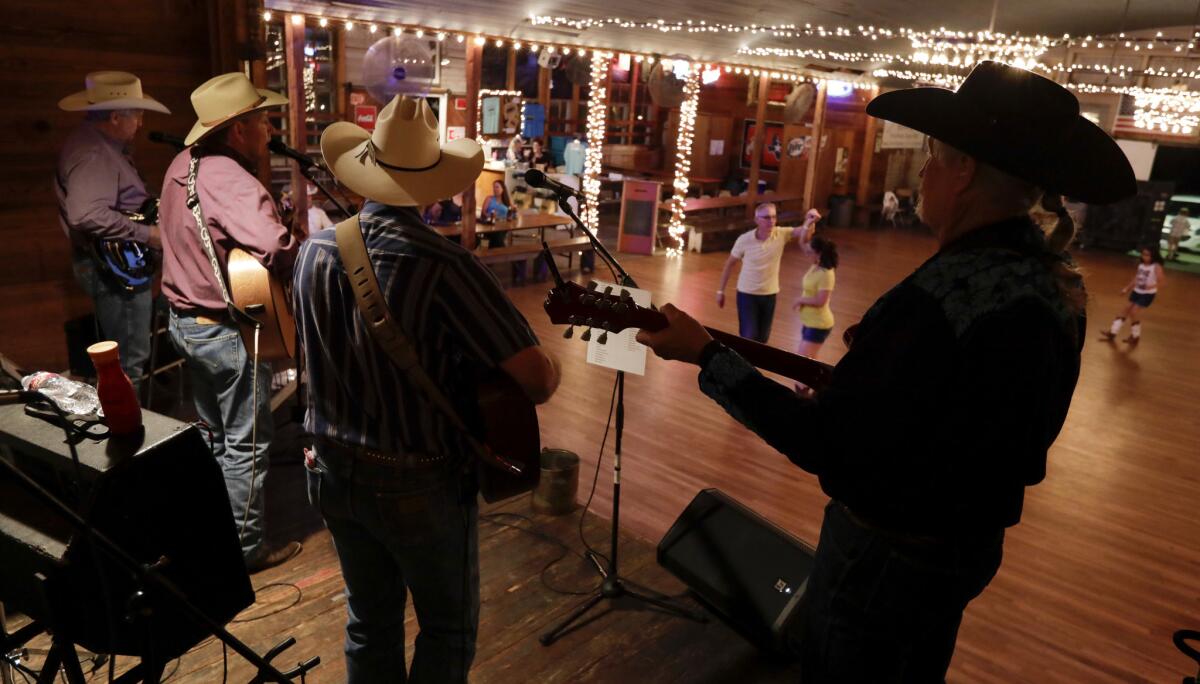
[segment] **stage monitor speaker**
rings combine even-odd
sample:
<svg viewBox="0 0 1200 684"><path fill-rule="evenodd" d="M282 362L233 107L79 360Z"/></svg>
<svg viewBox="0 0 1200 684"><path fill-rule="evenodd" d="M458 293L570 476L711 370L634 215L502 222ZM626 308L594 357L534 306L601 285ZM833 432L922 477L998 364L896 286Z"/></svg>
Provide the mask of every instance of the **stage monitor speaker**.
<svg viewBox="0 0 1200 684"><path fill-rule="evenodd" d="M80 438L77 445L82 486L76 486L76 471L61 427L25 413L21 405L0 406L0 455L70 506L97 529L144 565L166 559L159 572L181 589L194 604L223 626L255 599L241 553L238 533L220 468L197 427L144 411L144 433L118 438ZM150 586L139 587L130 573L114 562L101 546L94 546L64 518L4 468L0 473L0 601L40 622L59 636L95 652L142 656L148 651L160 661L182 654L208 635L208 631L185 616L174 600ZM150 614L146 619L126 620L131 613ZM130 600L140 588L143 596Z"/></svg>
<svg viewBox="0 0 1200 684"><path fill-rule="evenodd" d="M1088 205L1084 225L1080 227L1079 241L1082 246L1109 249L1125 252L1148 245L1159 245L1162 239L1163 227L1168 203L1175 190L1175 183L1170 181L1138 181L1138 194L1115 203L1106 205Z"/></svg>
<svg viewBox="0 0 1200 684"><path fill-rule="evenodd" d="M699 492L658 544L657 554L659 563L686 584L695 596L718 616L753 643L767 650L783 654L786 650L786 635L804 593L815 557L815 550L717 489L706 489Z"/></svg>

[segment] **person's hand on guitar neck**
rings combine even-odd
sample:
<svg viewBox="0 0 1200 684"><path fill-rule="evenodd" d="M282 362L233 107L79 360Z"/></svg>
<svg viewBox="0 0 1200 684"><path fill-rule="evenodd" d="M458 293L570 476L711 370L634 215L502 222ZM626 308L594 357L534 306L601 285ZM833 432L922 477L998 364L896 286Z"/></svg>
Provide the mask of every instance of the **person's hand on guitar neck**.
<svg viewBox="0 0 1200 684"><path fill-rule="evenodd" d="M668 322L668 326L656 332L643 329L636 334L636 341L652 349L661 358L668 360L677 360L694 364L698 363L703 348L714 339L701 324L686 313L667 303L660 310Z"/></svg>

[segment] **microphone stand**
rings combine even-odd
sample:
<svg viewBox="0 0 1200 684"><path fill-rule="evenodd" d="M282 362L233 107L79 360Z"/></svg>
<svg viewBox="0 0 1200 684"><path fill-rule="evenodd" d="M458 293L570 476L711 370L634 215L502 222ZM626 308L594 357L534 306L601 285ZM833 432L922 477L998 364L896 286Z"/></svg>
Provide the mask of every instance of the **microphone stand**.
<svg viewBox="0 0 1200 684"><path fill-rule="evenodd" d="M603 567L594 553L589 552L588 556L602 579L601 584L593 594L553 628L538 637L542 646L549 646L555 642L586 614L603 600L614 600L625 598L656 608L660 612L701 623L708 622L704 616L675 604L670 597L655 592L651 595L632 590L627 586L633 584L620 577L618 564L622 441L624 422L624 371L617 371L617 385L612 512L609 561L607 568ZM558 206L588 237L592 245L613 271L621 287L638 287L634 280L571 208L568 203L569 195L564 192L557 192ZM542 255L556 282L561 285L563 281L544 237ZM590 339L590 329L580 337L584 340ZM571 336L570 327L564 336Z"/></svg>
<svg viewBox="0 0 1200 684"><path fill-rule="evenodd" d="M329 190L317 179L313 173L313 169L320 166L314 162L310 165L299 164L301 173L308 181L312 183L347 217L353 216L354 212L350 211L349 207L341 202L331 194Z"/></svg>

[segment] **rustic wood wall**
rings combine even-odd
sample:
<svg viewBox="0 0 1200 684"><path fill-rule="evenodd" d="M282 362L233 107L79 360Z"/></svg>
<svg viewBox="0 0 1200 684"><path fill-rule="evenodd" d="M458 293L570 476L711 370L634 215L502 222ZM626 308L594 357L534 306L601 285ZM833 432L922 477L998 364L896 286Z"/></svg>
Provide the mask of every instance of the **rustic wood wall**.
<svg viewBox="0 0 1200 684"><path fill-rule="evenodd" d="M218 72L232 70L247 51L237 36L244 37L262 0L144 0L112 3L81 0L5 0L6 41L0 42L0 91L5 93L0 122L6 140L0 147L0 349L21 363L56 369L65 365L65 340L41 339L37 347L26 349L6 348L7 332L25 324L30 317L67 319L89 311L91 306L72 278L67 240L57 222L57 207L52 186L58 151L65 138L82 120L83 114L59 111L56 103L64 96L83 89L85 74L98 70L128 70L141 78L144 91L171 109L171 116L148 112L135 146L135 159L149 189L156 193L174 152L170 147L149 142L145 136L151 129L184 136L195 120L188 96L195 87Z"/></svg>

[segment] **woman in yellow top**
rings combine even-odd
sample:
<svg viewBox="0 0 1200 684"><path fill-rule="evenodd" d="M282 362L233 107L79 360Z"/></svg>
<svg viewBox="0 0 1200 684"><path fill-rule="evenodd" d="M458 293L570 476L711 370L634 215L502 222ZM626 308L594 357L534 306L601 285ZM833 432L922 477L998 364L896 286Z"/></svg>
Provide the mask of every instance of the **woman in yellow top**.
<svg viewBox="0 0 1200 684"><path fill-rule="evenodd" d="M802 338L797 353L814 359L836 323L830 307L830 299L835 283L835 270L838 264L838 255L835 243L825 238L817 236L804 248L812 257L813 263L802 280L802 296L795 300L793 307L799 311L802 324ZM797 382L796 391L802 393L807 393L809 389Z"/></svg>

